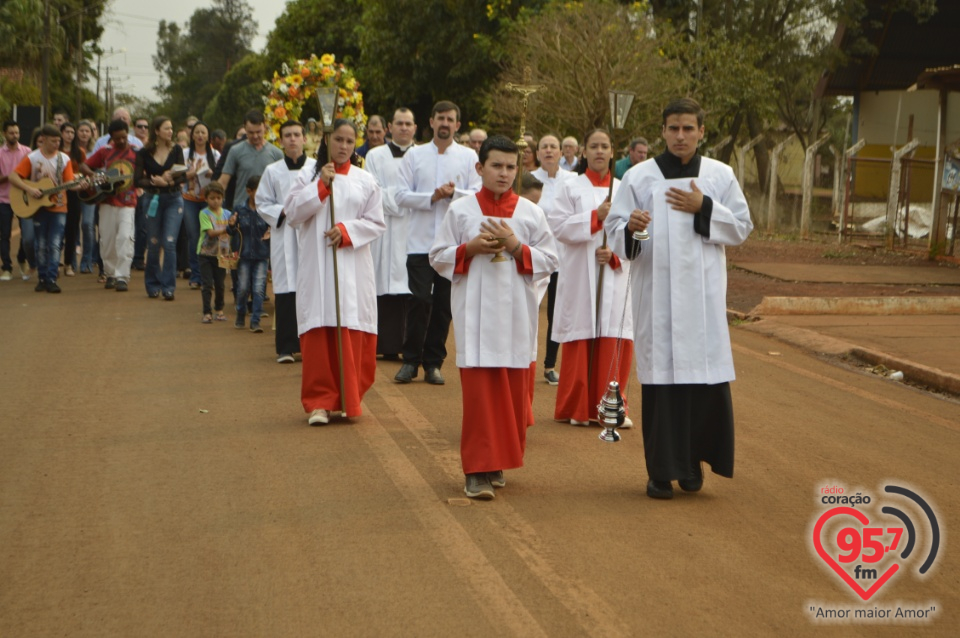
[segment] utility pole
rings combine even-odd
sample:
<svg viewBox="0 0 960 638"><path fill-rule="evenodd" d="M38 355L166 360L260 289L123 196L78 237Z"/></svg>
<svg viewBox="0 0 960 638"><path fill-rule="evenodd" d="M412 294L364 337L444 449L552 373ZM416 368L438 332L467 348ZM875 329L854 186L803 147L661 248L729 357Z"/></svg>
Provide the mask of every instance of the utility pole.
<svg viewBox="0 0 960 638"><path fill-rule="evenodd" d="M81 11L79 17L77 48L77 62L76 113L74 121L78 123L82 117L82 80L84 60L83 49L83 26L85 15L85 7Z"/></svg>
<svg viewBox="0 0 960 638"><path fill-rule="evenodd" d="M48 118L49 96L50 49L51 45L50 40L51 36L50 17L50 0L45 0L44 5L44 40L42 58L42 91L41 124L46 123Z"/></svg>

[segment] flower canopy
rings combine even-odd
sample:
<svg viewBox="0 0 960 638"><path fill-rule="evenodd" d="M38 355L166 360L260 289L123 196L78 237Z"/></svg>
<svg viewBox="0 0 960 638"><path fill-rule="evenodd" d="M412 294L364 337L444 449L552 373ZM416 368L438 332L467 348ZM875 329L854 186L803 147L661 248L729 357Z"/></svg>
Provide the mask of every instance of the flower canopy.
<svg viewBox="0 0 960 638"><path fill-rule="evenodd" d="M268 94L263 97L267 127L266 136L268 141L279 144L279 132L281 124L291 119L300 121L304 105L309 99L313 99L318 87L336 86L340 89L335 117L353 120L360 132L357 141L358 146L363 143L362 137L367 119L364 113L362 94L354 74L342 64L336 62L333 54L325 54L320 57L313 55L308 59L295 60L292 65L284 63L279 72L275 71L272 81L263 81Z"/></svg>

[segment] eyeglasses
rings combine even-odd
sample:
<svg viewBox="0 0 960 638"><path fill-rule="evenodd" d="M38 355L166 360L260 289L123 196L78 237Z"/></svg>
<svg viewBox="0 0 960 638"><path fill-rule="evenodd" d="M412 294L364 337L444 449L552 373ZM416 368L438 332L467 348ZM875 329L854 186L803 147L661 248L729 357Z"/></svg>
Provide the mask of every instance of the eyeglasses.
<svg viewBox="0 0 960 638"><path fill-rule="evenodd" d="M146 124L136 124L135 127L139 129L148 129L150 125Z"/></svg>

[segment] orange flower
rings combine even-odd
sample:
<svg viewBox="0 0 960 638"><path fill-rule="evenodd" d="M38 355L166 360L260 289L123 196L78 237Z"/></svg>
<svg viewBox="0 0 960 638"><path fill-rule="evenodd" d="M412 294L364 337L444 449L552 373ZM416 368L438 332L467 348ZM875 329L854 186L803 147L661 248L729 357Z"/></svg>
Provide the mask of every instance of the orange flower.
<svg viewBox="0 0 960 638"><path fill-rule="evenodd" d="M274 115L279 119L283 119L286 115L287 111L286 110L283 106L278 106L274 111Z"/></svg>
<svg viewBox="0 0 960 638"><path fill-rule="evenodd" d="M289 88L288 92L288 96L292 98L294 98L298 97L299 93L298 89L295 85L291 85Z"/></svg>
<svg viewBox="0 0 960 638"><path fill-rule="evenodd" d="M303 67L301 70L301 76L305 78L309 77L310 75L310 69L307 67Z"/></svg>

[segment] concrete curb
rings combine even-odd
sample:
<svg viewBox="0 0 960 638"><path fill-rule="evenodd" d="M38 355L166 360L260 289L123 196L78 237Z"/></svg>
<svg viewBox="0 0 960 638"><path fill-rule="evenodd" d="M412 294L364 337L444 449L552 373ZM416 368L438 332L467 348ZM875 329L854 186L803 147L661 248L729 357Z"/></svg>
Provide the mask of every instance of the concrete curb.
<svg viewBox="0 0 960 638"><path fill-rule="evenodd" d="M902 371L905 379L954 394L960 394L960 377L937 368L930 367L888 355L884 353L859 347L853 347L849 354L873 365L883 365L888 368Z"/></svg>
<svg viewBox="0 0 960 638"><path fill-rule="evenodd" d="M902 371L905 380L924 385L941 391L960 395L960 376L935 368L926 366L904 359L858 346L845 341L824 335L811 330L760 319L739 325L738 328L765 335L805 350L832 356L851 356L873 365L883 365L889 369Z"/></svg>
<svg viewBox="0 0 960 638"><path fill-rule="evenodd" d="M960 314L960 296L940 296L934 297L766 297L748 314L755 316L797 315L923 315Z"/></svg>

